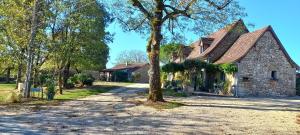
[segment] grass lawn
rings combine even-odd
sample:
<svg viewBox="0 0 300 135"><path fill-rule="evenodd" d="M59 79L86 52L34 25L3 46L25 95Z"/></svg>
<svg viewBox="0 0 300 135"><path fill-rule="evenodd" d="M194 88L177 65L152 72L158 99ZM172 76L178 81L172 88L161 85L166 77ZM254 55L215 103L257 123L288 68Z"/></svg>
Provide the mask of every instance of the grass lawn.
<svg viewBox="0 0 300 135"><path fill-rule="evenodd" d="M0 84L0 102L3 102L6 97L10 92L10 91L15 89L16 84Z"/></svg>
<svg viewBox="0 0 300 135"><path fill-rule="evenodd" d="M29 101L25 101L26 103L24 104L44 104L62 101L69 100L74 100L82 98L93 95L95 95L106 92L113 89L120 87L124 87L133 83L127 83L107 82L95 82L93 86L89 87L82 88L78 88L66 90L64 90L62 95L58 94L53 98L55 99L54 101L50 101L38 99L30 99ZM0 105L1 103L3 104L7 95L9 94L11 90L14 90L15 86L15 84L0 84ZM47 95L44 95L44 99L45 97Z"/></svg>

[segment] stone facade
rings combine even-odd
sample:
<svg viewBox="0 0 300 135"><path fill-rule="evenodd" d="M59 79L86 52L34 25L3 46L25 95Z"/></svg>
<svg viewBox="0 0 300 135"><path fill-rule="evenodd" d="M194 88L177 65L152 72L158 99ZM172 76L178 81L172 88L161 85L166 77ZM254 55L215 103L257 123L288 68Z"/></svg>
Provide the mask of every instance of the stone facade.
<svg viewBox="0 0 300 135"><path fill-rule="evenodd" d="M272 33L273 32L267 31L263 35L242 59L236 63L238 66L238 73L236 73L237 81L236 87L238 96L294 96L296 92L296 68L293 67L281 49L279 44Z"/></svg>
<svg viewBox="0 0 300 135"><path fill-rule="evenodd" d="M150 68L150 67L149 63L148 65L146 65L143 67L138 69L133 72L132 71L132 76L139 76L139 77L134 79L134 82L137 83L148 83L149 81L149 77L148 72Z"/></svg>

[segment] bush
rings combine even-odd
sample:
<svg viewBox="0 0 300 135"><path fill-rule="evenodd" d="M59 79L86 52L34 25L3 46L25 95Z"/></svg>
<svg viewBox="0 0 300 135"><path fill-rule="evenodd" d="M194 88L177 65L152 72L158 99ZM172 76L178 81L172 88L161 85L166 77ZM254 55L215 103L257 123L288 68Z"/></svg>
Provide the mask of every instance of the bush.
<svg viewBox="0 0 300 135"><path fill-rule="evenodd" d="M48 101L49 100L53 100L56 92L55 89L55 85L56 87L55 82L53 79L47 79L46 84L47 89L46 92Z"/></svg>
<svg viewBox="0 0 300 135"><path fill-rule="evenodd" d="M132 75L132 81L135 82L139 81L140 80L142 76L141 73L136 73Z"/></svg>
<svg viewBox="0 0 300 135"><path fill-rule="evenodd" d="M80 87L83 87L84 85L91 86L95 80L95 78L94 78L89 74L77 73L79 74L75 74L74 76L69 78L67 82L70 87L74 87L75 84L79 84Z"/></svg>
<svg viewBox="0 0 300 135"><path fill-rule="evenodd" d="M15 91L11 91L8 95L6 99L5 98L5 102L10 103L17 103L21 102L22 95L21 94L21 93Z"/></svg>
<svg viewBox="0 0 300 135"><path fill-rule="evenodd" d="M300 96L300 78L297 78L296 83L296 94Z"/></svg>

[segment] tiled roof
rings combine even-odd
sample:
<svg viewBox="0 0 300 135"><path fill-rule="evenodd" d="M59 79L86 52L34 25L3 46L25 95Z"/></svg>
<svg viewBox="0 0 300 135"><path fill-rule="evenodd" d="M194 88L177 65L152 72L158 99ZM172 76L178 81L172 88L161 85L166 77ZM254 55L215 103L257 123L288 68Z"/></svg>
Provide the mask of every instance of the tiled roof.
<svg viewBox="0 0 300 135"><path fill-rule="evenodd" d="M230 63L234 62L242 57L246 55L246 54L252 47L257 41L265 32L268 28L268 27L261 29L253 32L244 34L240 36L236 42L232 45L230 49L226 51L226 52L220 59L215 62L217 64Z"/></svg>
<svg viewBox="0 0 300 135"><path fill-rule="evenodd" d="M225 54L218 60L214 63L217 64L230 63L235 62L243 58L250 50L256 43L265 32L270 31L275 39L279 45L280 49L284 54L288 61L294 68L299 69L300 69L298 65L293 61L286 51L284 47L278 38L273 29L271 26L269 26L259 30L249 33L244 34L240 36L238 40L233 44L229 50L227 50Z"/></svg>
<svg viewBox="0 0 300 135"><path fill-rule="evenodd" d="M188 55L187 59L191 59L204 57L206 56L215 49L226 35L239 23L243 23L243 21L241 20L239 20L234 23L225 27L226 28L221 29L218 31L211 34L204 38L204 39L208 39L212 40L211 44L210 45L204 52L200 53L200 46L201 40L202 38L195 42L190 45L193 49L189 56Z"/></svg>
<svg viewBox="0 0 300 135"><path fill-rule="evenodd" d="M182 45L181 48L182 46L182 52L183 50L182 54L183 52L183 58L184 56L183 60L187 58L191 52L192 52L193 48L189 46ZM174 61L175 63L179 63L181 58L179 56L178 54L178 56Z"/></svg>
<svg viewBox="0 0 300 135"><path fill-rule="evenodd" d="M129 65L125 64L119 64L113 67L108 69L104 69L103 72L116 71L120 70L124 70L128 69L131 70L135 70L145 66L149 64L147 63L138 63L134 64L127 64Z"/></svg>
<svg viewBox="0 0 300 135"><path fill-rule="evenodd" d="M208 38L212 38L214 39L209 48L207 48L204 52L200 54L200 57L204 57L208 55L211 51L215 49L226 35L234 28L238 25L236 24L243 23L243 21L242 20L238 20L238 21L230 25L229 25L222 29L216 32L211 34L212 35L207 36Z"/></svg>

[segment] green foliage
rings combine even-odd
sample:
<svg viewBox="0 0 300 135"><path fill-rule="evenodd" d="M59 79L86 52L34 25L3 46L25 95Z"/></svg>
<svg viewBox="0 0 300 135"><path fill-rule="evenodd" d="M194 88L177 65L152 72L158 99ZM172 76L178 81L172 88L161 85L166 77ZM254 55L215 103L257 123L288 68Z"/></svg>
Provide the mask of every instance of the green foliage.
<svg viewBox="0 0 300 135"><path fill-rule="evenodd" d="M162 66L162 71L168 73L173 73L180 72L184 71L184 68L182 64L175 63L171 62L173 63L164 64L166 65Z"/></svg>
<svg viewBox="0 0 300 135"><path fill-rule="evenodd" d="M161 78L161 83L166 83L167 81L168 73L163 71L162 73L161 71L160 77L161 75L160 80Z"/></svg>
<svg viewBox="0 0 300 135"><path fill-rule="evenodd" d="M207 63L204 62L199 60L189 59L187 61L186 59L183 63L183 66L185 70L200 71L202 69L207 67Z"/></svg>
<svg viewBox="0 0 300 135"><path fill-rule="evenodd" d="M223 94L227 95L230 94L230 89L229 88L231 84L231 81L227 80L226 80L223 85Z"/></svg>
<svg viewBox="0 0 300 135"><path fill-rule="evenodd" d="M172 73L181 72L185 71L191 73L195 73L201 71L202 69L206 69L208 71L206 72L213 73L219 71L219 69L218 65L216 65L204 62L200 60L195 60L193 59L189 60L190 59L186 60L181 64L182 63L171 63L167 64L162 67L162 71L168 73Z"/></svg>
<svg viewBox="0 0 300 135"><path fill-rule="evenodd" d="M142 76L141 73L136 73L132 75L132 81L135 82L139 80L139 78L140 80Z"/></svg>
<svg viewBox="0 0 300 135"><path fill-rule="evenodd" d="M300 96L300 78L297 78L296 81L296 94Z"/></svg>
<svg viewBox="0 0 300 135"><path fill-rule="evenodd" d="M219 66L214 64L207 64L206 67L207 72L210 73L215 73L219 71L220 71L219 68Z"/></svg>
<svg viewBox="0 0 300 135"><path fill-rule="evenodd" d="M172 56L174 54L178 55L179 53L180 48L180 44L176 43L171 43L167 44L161 45L160 52L160 61L163 63L169 63Z"/></svg>
<svg viewBox="0 0 300 135"><path fill-rule="evenodd" d="M17 103L21 102L22 95L18 92L14 91L11 91L7 96L5 100L6 103Z"/></svg>
<svg viewBox="0 0 300 135"><path fill-rule="evenodd" d="M163 89L163 92L164 96L180 97L186 97L189 96L185 93L179 93L174 90L170 89Z"/></svg>
<svg viewBox="0 0 300 135"><path fill-rule="evenodd" d="M63 95L59 95L55 96L55 99L58 100L72 100L82 98L93 95L97 95L97 94L106 92L109 90L107 89L73 89L71 90L66 90Z"/></svg>
<svg viewBox="0 0 300 135"><path fill-rule="evenodd" d="M47 99L49 100L53 100L56 93L55 86L56 88L55 81L54 80L49 78L49 79L46 80L46 84L47 90L46 91Z"/></svg>
<svg viewBox="0 0 300 135"><path fill-rule="evenodd" d="M83 85L92 86L94 81L95 81L95 77L94 79L90 74L78 73L79 74L75 74L73 78L72 76L69 80L70 83L74 83L74 82L80 85L80 87L81 87L85 86Z"/></svg>
<svg viewBox="0 0 300 135"><path fill-rule="evenodd" d="M230 74L236 73L238 70L237 66L235 64L229 63L231 64L223 64L219 65L220 69L225 73Z"/></svg>

